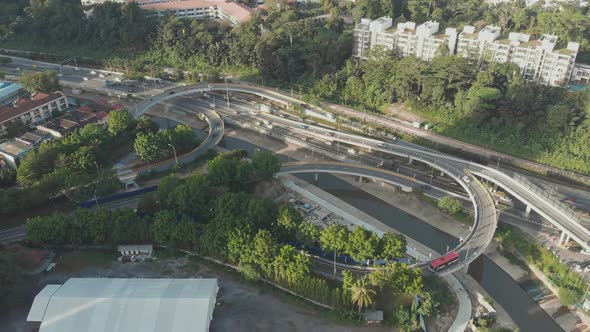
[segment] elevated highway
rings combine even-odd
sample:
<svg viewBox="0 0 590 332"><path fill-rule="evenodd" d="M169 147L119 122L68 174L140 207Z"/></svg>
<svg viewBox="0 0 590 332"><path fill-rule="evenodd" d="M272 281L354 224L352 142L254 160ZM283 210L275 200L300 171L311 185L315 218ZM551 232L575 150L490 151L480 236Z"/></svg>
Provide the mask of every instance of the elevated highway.
<svg viewBox="0 0 590 332"><path fill-rule="evenodd" d="M309 125L301 134L313 135L323 139L342 142L351 145L370 150L374 150L409 158L411 163L415 159L447 174L466 190L475 208L475 221L470 234L458 249L465 253L465 261L469 262L477 257L492 239L497 223L497 216L493 202L487 188L473 176L478 176L496 184L527 204L529 208L537 212L561 230L564 238L573 239L590 252L590 231L581 225L574 214L551 201L546 194L533 189L515 178L489 167L447 155L407 142L388 143L376 139L344 133L321 127ZM197 92L208 92L213 91L228 92L232 91L255 95L288 106L304 103L271 89L243 84L220 84L190 85L170 89L138 104L134 112L134 116L138 117L154 105L178 96L188 95ZM276 117L275 121L281 125L295 128L299 122Z"/></svg>
<svg viewBox="0 0 590 332"><path fill-rule="evenodd" d="M496 228L498 219L495 206L493 201L485 186L475 178L471 177L474 181L464 182L464 187L469 194L475 207L475 221L468 236L454 250L460 255L460 260L459 264L452 265L437 273L441 275L446 275L456 271L467 265L479 256L492 239ZM324 161L315 161L313 162L290 162L282 164L281 169L278 174L321 173L343 174L369 178L386 183L398 186L413 186L411 182L416 182L413 178L380 168L359 164ZM429 261L424 261L415 265L414 267L423 267L428 265Z"/></svg>

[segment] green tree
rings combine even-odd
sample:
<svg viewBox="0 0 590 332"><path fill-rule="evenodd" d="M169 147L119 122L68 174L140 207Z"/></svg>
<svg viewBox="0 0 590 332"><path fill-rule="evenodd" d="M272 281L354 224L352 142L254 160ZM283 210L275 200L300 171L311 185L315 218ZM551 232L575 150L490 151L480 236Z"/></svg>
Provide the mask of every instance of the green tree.
<svg viewBox="0 0 590 332"><path fill-rule="evenodd" d="M252 264L256 264L266 277L271 274L272 268L272 264L275 258L277 251L277 246L268 230L259 230L257 234L254 237L252 244L252 249L247 251L249 255L241 254L241 263Z"/></svg>
<svg viewBox="0 0 590 332"><path fill-rule="evenodd" d="M303 219L299 211L296 209L288 205L282 205L279 209L277 221L278 237L279 241L284 242L293 239L297 231L300 224L302 223Z"/></svg>
<svg viewBox="0 0 590 332"><path fill-rule="evenodd" d="M68 221L66 215L59 213L54 213L54 214L47 216L34 217L27 220L25 226L28 238L31 242L41 244L45 243L58 244L62 244L66 243L68 236L67 227L68 229Z"/></svg>
<svg viewBox="0 0 590 332"><path fill-rule="evenodd" d="M352 303L358 307L359 314L363 308L370 306L373 302L373 297L377 294L374 290L370 288L369 284L367 282L366 278L362 277L357 279L353 284L350 289L351 293L351 299Z"/></svg>
<svg viewBox="0 0 590 332"><path fill-rule="evenodd" d="M150 133L145 134L140 132L137 136L134 142L134 147L136 154L141 160L149 162L159 159L162 153L163 147L162 143L157 135Z"/></svg>
<svg viewBox="0 0 590 332"><path fill-rule="evenodd" d="M380 240L379 247L379 257L383 259L388 260L399 258L404 256L406 251L406 245L407 247L406 238L401 234L394 234L389 232L384 234Z"/></svg>
<svg viewBox="0 0 590 332"><path fill-rule="evenodd" d="M60 89L59 83L59 79L56 72L50 71L45 71L43 72L25 72L22 74L20 82L25 89L31 93L36 93L40 92L45 93L52 93Z"/></svg>
<svg viewBox="0 0 590 332"><path fill-rule="evenodd" d="M356 227L354 231L349 234L346 248L346 252L354 259L358 261L375 258L379 247L379 238L374 232L370 232L361 227Z"/></svg>
<svg viewBox="0 0 590 332"><path fill-rule="evenodd" d="M409 332L414 331L417 327L416 315L412 312L410 308L405 307L401 306L395 315L396 326L400 328L404 332Z"/></svg>
<svg viewBox="0 0 590 332"><path fill-rule="evenodd" d="M446 196L442 198L441 198L438 203L438 207L444 211L452 215L454 215L462 211L463 209L461 202L457 199L450 196Z"/></svg>
<svg viewBox="0 0 590 332"><path fill-rule="evenodd" d="M332 224L321 232L320 237L320 242L322 249L329 252L333 252L334 260L334 274L336 274L336 254L342 253L346 250L349 236L349 232L345 226L340 225L336 224Z"/></svg>
<svg viewBox="0 0 590 332"><path fill-rule="evenodd" d="M311 262L309 257L302 253L297 252L293 246L287 245L283 245L280 249L273 262L274 271L274 275L277 280L285 280L290 284L294 284L300 282L303 278L311 273Z"/></svg>
<svg viewBox="0 0 590 332"><path fill-rule="evenodd" d="M277 157L271 152L266 151L262 151L256 153L252 159L252 165L257 176L263 179L267 179L270 178L280 170L280 163Z"/></svg>
<svg viewBox="0 0 590 332"><path fill-rule="evenodd" d="M310 247L314 245L320 238L321 231L319 227L312 223L307 221L304 221L299 224L296 231L296 237L299 242L305 247Z"/></svg>
<svg viewBox="0 0 590 332"><path fill-rule="evenodd" d="M124 132L129 130L136 125L135 121L130 113L126 110L114 110L109 113L108 122L108 130L112 135L116 136Z"/></svg>
<svg viewBox="0 0 590 332"><path fill-rule="evenodd" d="M342 275L343 284L342 288L347 290L351 289L354 284L356 283L357 279L357 277L351 272L347 270L343 270L341 273Z"/></svg>
<svg viewBox="0 0 590 332"><path fill-rule="evenodd" d="M248 257L251 255L249 251L252 250L253 244L253 237L249 230L245 230L238 228L232 230L228 233L227 250L227 257L230 261L235 262L240 262L243 254L244 257Z"/></svg>

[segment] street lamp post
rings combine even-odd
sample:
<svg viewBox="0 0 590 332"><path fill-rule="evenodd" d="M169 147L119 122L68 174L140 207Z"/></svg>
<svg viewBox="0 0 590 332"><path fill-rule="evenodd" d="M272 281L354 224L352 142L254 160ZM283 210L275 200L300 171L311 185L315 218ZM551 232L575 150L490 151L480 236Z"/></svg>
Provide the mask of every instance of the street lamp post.
<svg viewBox="0 0 590 332"><path fill-rule="evenodd" d="M228 85L227 78L225 78L226 91L227 103L227 107L229 110L230 106L230 98Z"/></svg>
<svg viewBox="0 0 590 332"><path fill-rule="evenodd" d="M171 144L168 144L168 146L172 147L174 153L175 161L176 165L178 165L178 160L176 151L175 147Z"/></svg>

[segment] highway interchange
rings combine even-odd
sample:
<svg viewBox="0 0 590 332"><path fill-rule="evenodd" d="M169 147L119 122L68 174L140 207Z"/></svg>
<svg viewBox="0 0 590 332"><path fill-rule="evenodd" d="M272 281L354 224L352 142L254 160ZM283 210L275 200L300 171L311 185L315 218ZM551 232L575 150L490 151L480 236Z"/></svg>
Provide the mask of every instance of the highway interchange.
<svg viewBox="0 0 590 332"><path fill-rule="evenodd" d="M469 263L481 254L492 238L498 221L495 205L486 187L472 175L486 178L504 188L513 195L528 204L537 212L545 217L561 230L566 232L584 247L589 248L590 232L578 223L575 217L548 202L543 196L503 173L492 168L439 153L411 143L403 142L387 142L354 134L344 133L323 127L306 124L277 116L273 118L273 128L268 130L272 132L277 127L305 128L302 133L314 135L333 141L337 141L363 149L375 150L419 161L448 174L467 191L475 208L475 221L471 232L457 249L462 257L462 263ZM226 92L230 91L251 94L287 106L302 102L272 90L243 84L229 84L205 84L178 87L167 90L142 102L138 106L135 116L139 116L158 103L181 96L215 91ZM255 122L264 115L260 112L244 112L239 114L251 118ZM316 172L324 169L315 166L300 172ZM376 171L371 177L380 179L383 172ZM448 271L455 270L462 265L458 265Z"/></svg>
<svg viewBox="0 0 590 332"><path fill-rule="evenodd" d="M482 185L474 176L486 179L497 184L512 195L525 203L559 229L566 232L571 238L582 245L586 250L590 250L590 232L580 224L578 219L566 210L551 203L544 194L495 169L442 154L411 143L403 142L386 142L372 138L337 131L325 127L306 124L306 130L298 129L302 122L260 113L241 112L240 116L225 113L223 117L242 118L250 118L250 122L256 124L261 117L270 117L274 127L270 132L279 132L285 128L291 131L299 131L301 135L337 142L350 146L371 151L378 151L419 161L446 173L467 192L475 208L475 221L470 234L457 249L461 253L463 261L469 262L476 258L491 241L498 219L494 204L486 186ZM26 70L60 70L60 81L66 85L82 85L87 89L114 94L141 93L142 88L145 100L137 104L134 115L139 116L154 105L179 96L192 94L196 92L208 92L217 91L221 93L238 92L259 96L268 100L285 105L303 103L298 100L270 89L244 84L210 84L173 87L164 91L157 89L121 85L114 87L104 87L104 81L108 79L122 78L120 74L68 66L60 67L54 64L45 64L38 62L16 58L11 65L12 71L7 74L17 75ZM207 147L217 144L223 130L223 126L213 125L210 137L215 132L218 139L208 140ZM378 178L384 175L375 172L372 177ZM172 85L156 86L162 89ZM108 75L100 78L100 73Z"/></svg>

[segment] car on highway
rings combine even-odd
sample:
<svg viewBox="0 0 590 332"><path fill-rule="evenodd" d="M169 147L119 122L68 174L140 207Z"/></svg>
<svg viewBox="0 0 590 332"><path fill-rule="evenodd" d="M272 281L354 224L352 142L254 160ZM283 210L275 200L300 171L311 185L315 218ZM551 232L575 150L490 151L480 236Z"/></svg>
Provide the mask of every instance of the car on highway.
<svg viewBox="0 0 590 332"><path fill-rule="evenodd" d="M384 143L378 143L377 146L380 147L386 147L386 144Z"/></svg>
<svg viewBox="0 0 590 332"><path fill-rule="evenodd" d="M101 73L100 75L99 73L99 77L104 78L105 76L105 75Z"/></svg>
<svg viewBox="0 0 590 332"><path fill-rule="evenodd" d="M92 75L96 75L97 74L96 71L92 71L90 72Z"/></svg>
<svg viewBox="0 0 590 332"><path fill-rule="evenodd" d="M433 188L429 185L421 185L421 189L424 190L430 190Z"/></svg>
<svg viewBox="0 0 590 332"><path fill-rule="evenodd" d="M85 81L88 81L89 80L88 77L83 77L84 82Z"/></svg>
<svg viewBox="0 0 590 332"><path fill-rule="evenodd" d="M462 175L462 180L466 183L470 183L471 181L469 177L465 175L463 177Z"/></svg>

